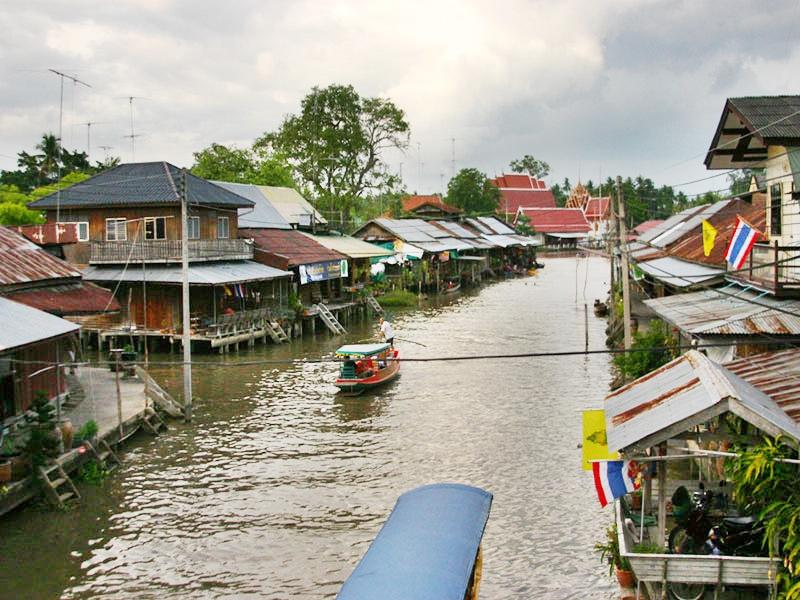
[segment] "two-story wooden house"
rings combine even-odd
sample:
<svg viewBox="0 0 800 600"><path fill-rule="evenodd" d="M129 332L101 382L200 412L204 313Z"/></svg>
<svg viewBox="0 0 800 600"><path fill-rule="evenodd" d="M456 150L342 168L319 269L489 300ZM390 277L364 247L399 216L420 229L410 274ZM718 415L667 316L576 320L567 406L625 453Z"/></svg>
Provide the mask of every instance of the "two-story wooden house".
<svg viewBox="0 0 800 600"><path fill-rule="evenodd" d="M777 296L800 296L800 194L800 95L728 98L705 160L707 169L764 169L767 195L765 238L757 243L746 266L747 271L729 277Z"/></svg>
<svg viewBox="0 0 800 600"><path fill-rule="evenodd" d="M254 206L251 201L166 162L152 162L119 165L73 186L30 203L30 209L45 211L47 223L68 222L78 224L78 242L62 245L63 255L71 262L85 266L84 279L99 283L113 290L124 314L120 328L98 332L99 341L117 335L164 338L171 342L179 337L181 326L181 195L185 193L188 207L187 229L189 252L190 305L193 341L208 342L215 349L267 335L265 322L274 322L286 304L291 273L254 262L252 241L238 238L238 209Z"/></svg>

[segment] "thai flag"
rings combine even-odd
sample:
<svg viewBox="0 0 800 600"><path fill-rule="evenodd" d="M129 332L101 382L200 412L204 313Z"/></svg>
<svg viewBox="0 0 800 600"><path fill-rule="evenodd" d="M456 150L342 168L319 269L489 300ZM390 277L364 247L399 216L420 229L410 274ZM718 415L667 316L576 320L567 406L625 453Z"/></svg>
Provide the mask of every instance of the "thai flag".
<svg viewBox="0 0 800 600"><path fill-rule="evenodd" d="M244 298L245 296L244 285L240 283L238 283L233 285L234 293L236 297L240 298Z"/></svg>
<svg viewBox="0 0 800 600"><path fill-rule="evenodd" d="M611 501L626 494L634 491L640 487L637 480L638 466L635 461L621 461L597 461L592 463L595 486L601 506L605 507Z"/></svg>
<svg viewBox="0 0 800 600"><path fill-rule="evenodd" d="M726 261L732 266L734 270L738 270L742 268L753 246L761 235L759 231L754 228L737 215L737 221L735 229L726 251Z"/></svg>

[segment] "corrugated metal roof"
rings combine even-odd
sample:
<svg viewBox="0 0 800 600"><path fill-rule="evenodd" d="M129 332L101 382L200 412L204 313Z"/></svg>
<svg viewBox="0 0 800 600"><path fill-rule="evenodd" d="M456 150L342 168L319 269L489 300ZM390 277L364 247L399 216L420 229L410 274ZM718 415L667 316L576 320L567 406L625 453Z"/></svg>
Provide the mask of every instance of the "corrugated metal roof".
<svg viewBox="0 0 800 600"><path fill-rule="evenodd" d="M316 235L304 232L304 234L325 247L352 258L363 258L384 257L393 256L395 252L384 247L369 243L350 236Z"/></svg>
<svg viewBox="0 0 800 600"><path fill-rule="evenodd" d="M476 219L474 218L469 218L465 220L468 224L482 234L490 235L494 233L491 229Z"/></svg>
<svg viewBox="0 0 800 600"><path fill-rule="evenodd" d="M697 351L692 350L666 365L609 394L605 401L606 433L610 450L640 449L655 445L674 436L677 429L689 429L725 412L732 412L771 435L782 433L800 441L800 427L767 395L749 383Z"/></svg>
<svg viewBox="0 0 800 600"><path fill-rule="evenodd" d="M304 264L310 264L343 259L343 255L319 243L314 239L296 230L262 229L239 229L240 236L252 238L256 246L256 252L265 251L288 258L288 266L292 267Z"/></svg>
<svg viewBox="0 0 800 600"><path fill-rule="evenodd" d="M414 219L399 219L380 218L373 220L379 225L400 239L404 241L415 243L422 242L435 242L436 238L428 233L420 230L416 223L422 220ZM446 233L442 232L442 236L446 236Z"/></svg>
<svg viewBox="0 0 800 600"><path fill-rule="evenodd" d="M496 246L504 248L523 244L520 241L504 235L495 234L493 235L482 235L483 238Z"/></svg>
<svg viewBox="0 0 800 600"><path fill-rule="evenodd" d="M478 217L479 221L491 229L494 233L504 235L514 234L515 230L502 222L498 219L494 217Z"/></svg>
<svg viewBox="0 0 800 600"><path fill-rule="evenodd" d="M186 174L186 193L189 203L209 206L252 207L252 202L228 190L196 176L169 163L162 162L132 163L119 165L106 170L88 179L60 191L60 204L61 208L179 204L177 189L182 172ZM32 209L55 209L59 200L58 195L54 193L27 204Z"/></svg>
<svg viewBox="0 0 800 600"><path fill-rule="evenodd" d="M70 333L79 330L80 326L50 314L0 296L0 351L6 351Z"/></svg>
<svg viewBox="0 0 800 600"><path fill-rule="evenodd" d="M700 265L675 258L667 256L643 262L638 262L637 266L644 272L658 280L673 287L684 288L689 287L718 278L721 279L724 275L725 271L721 269Z"/></svg>
<svg viewBox="0 0 800 600"><path fill-rule="evenodd" d="M758 388L773 399L784 411L797 422L800 421L800 349L790 349L777 352L769 352L738 359L723 365L730 371Z"/></svg>
<svg viewBox="0 0 800 600"><path fill-rule="evenodd" d="M291 225L272 205L258 185L234 183L228 182L214 181L211 182L251 201L255 204L250 208L239 208L238 213L238 225L241 229L245 227L258 228L291 229Z"/></svg>
<svg viewBox="0 0 800 600"><path fill-rule="evenodd" d="M654 226L638 236L638 240L649 244L654 239L687 220L690 216L708 205L691 207L672 215L665 220Z"/></svg>
<svg viewBox="0 0 800 600"><path fill-rule="evenodd" d="M761 305L776 307L800 315L800 300L780 300L745 290L734 292L732 288L726 293L737 293L736 299L712 290L705 290L656 299L644 300L646 304L661 318L688 334L749 336L765 334L772 335L800 335L800 318ZM748 301L757 301L758 305Z"/></svg>
<svg viewBox="0 0 800 600"><path fill-rule="evenodd" d="M478 235L468 230L459 224L454 222L444 221L433 221L433 224L445 230L450 234L461 239L472 239L478 237Z"/></svg>
<svg viewBox="0 0 800 600"><path fill-rule="evenodd" d="M10 228L38 245L49 245L58 244L75 243L79 241L78 228L77 223L71 223L62 222L58 223L46 223L37 225L19 226Z"/></svg>
<svg viewBox="0 0 800 600"><path fill-rule="evenodd" d="M310 226L313 214L315 223L327 224L327 220L296 190L292 188L269 186L257 186L276 211L282 216L284 220L293 225Z"/></svg>
<svg viewBox="0 0 800 600"><path fill-rule="evenodd" d="M189 264L189 283L196 285L215 285L253 281L270 280L285 277L290 277L292 273L251 261L233 261L224 262ZM105 282L141 282L143 278L143 270L139 266L125 270L123 266L88 266L84 272L84 279L92 281ZM150 283L180 284L182 279L180 266L160 266L148 266L144 274L144 279Z"/></svg>
<svg viewBox="0 0 800 600"><path fill-rule="evenodd" d="M53 256L21 235L8 228L0 227L0 286L5 286L56 279L72 279L81 277L81 272L68 263Z"/></svg>
<svg viewBox="0 0 800 600"><path fill-rule="evenodd" d="M78 315L108 312L115 312L120 310L120 303L113 297L112 292L88 282L78 282L69 284L29 289L9 294L8 298L31 307L56 315Z"/></svg>
<svg viewBox="0 0 800 600"><path fill-rule="evenodd" d="M670 229L650 240L651 245L663 248L674 242L693 230L701 226L702 220L707 220L720 211L726 208L730 201L728 200L720 200L718 202L700 207L698 210L688 215L687 218L671 227Z"/></svg>

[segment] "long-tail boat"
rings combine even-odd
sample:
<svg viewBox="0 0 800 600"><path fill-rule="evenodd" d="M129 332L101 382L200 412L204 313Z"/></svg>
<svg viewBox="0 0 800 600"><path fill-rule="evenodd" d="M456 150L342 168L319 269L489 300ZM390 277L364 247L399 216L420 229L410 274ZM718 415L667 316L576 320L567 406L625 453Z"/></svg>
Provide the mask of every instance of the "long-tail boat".
<svg viewBox="0 0 800 600"><path fill-rule="evenodd" d="M357 395L369 389L385 384L398 376L400 367L399 352L388 343L372 343L370 344L354 344L342 346L336 351L336 355L345 359L340 368L340 372L335 384L344 394Z"/></svg>

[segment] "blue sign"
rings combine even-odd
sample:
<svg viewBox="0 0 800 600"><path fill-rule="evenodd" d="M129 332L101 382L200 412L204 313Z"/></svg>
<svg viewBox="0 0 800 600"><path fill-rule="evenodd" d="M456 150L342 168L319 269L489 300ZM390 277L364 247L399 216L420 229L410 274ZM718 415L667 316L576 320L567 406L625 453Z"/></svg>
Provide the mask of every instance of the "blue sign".
<svg viewBox="0 0 800 600"><path fill-rule="evenodd" d="M298 266L300 284L306 284L312 282L327 281L325 280L334 279L342 277L341 262L337 260L311 264L302 265Z"/></svg>

